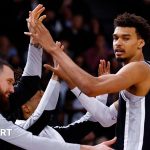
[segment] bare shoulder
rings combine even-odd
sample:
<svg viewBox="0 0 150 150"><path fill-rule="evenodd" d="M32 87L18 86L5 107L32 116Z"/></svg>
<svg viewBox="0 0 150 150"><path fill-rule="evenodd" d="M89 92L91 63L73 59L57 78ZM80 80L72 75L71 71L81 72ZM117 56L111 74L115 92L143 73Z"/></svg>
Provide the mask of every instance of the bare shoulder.
<svg viewBox="0 0 150 150"><path fill-rule="evenodd" d="M124 79L126 79L126 83L127 82L131 85L137 85L142 84L146 82L150 82L150 66L146 63L144 61L140 61L138 62L132 62L128 64L123 67L117 72L117 76L122 77Z"/></svg>
<svg viewBox="0 0 150 150"><path fill-rule="evenodd" d="M143 75L141 74L146 75L150 74L150 67L146 62L142 61L137 61L139 62L132 62L128 64L123 67L121 68L123 69L119 69L121 70L117 73L124 72L129 72L130 74L134 73L132 74L138 75L136 74Z"/></svg>
<svg viewBox="0 0 150 150"><path fill-rule="evenodd" d="M148 67L148 64L146 62L143 61L132 62L126 65L126 67L134 67L139 69L139 67L142 67L143 69ZM145 67L143 68L143 67ZM140 68L141 69L141 68Z"/></svg>

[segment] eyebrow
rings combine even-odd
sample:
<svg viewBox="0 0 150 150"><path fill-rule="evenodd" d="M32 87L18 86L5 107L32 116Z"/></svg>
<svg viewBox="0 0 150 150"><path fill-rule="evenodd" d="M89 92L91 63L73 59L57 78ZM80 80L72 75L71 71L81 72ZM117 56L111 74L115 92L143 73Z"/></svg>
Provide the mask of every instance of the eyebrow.
<svg viewBox="0 0 150 150"><path fill-rule="evenodd" d="M131 34L122 34L121 36L127 37L131 36ZM119 35L117 34L113 34L114 37L117 37Z"/></svg>

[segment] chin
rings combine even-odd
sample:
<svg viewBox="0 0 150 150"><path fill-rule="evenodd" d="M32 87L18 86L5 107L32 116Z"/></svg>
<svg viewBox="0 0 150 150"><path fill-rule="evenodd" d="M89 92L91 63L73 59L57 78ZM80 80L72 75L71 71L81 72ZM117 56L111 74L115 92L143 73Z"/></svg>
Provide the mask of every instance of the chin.
<svg viewBox="0 0 150 150"><path fill-rule="evenodd" d="M118 62L125 62L126 60L126 58L116 57L118 58L116 58Z"/></svg>
<svg viewBox="0 0 150 150"><path fill-rule="evenodd" d="M8 100L9 99L9 95L5 95L5 99Z"/></svg>
<svg viewBox="0 0 150 150"><path fill-rule="evenodd" d="M2 97L0 97L0 110L4 112L9 110L10 106L10 104L8 98L4 97L6 98Z"/></svg>

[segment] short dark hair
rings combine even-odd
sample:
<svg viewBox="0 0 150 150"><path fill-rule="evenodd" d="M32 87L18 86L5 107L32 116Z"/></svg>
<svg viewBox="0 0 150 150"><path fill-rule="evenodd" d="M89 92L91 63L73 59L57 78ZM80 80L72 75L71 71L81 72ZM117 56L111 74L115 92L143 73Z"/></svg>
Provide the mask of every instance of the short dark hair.
<svg viewBox="0 0 150 150"><path fill-rule="evenodd" d="M116 19L114 21L114 28L119 27L117 26L124 27L134 27L136 30L137 35L141 37L145 42L145 43L149 43L150 41L150 25L149 25L147 20L140 16L138 16L134 14L132 14L125 12L125 13L118 15Z"/></svg>
<svg viewBox="0 0 150 150"><path fill-rule="evenodd" d="M4 65L12 69L13 71L13 67L6 61L0 58L0 71L2 71L4 66Z"/></svg>

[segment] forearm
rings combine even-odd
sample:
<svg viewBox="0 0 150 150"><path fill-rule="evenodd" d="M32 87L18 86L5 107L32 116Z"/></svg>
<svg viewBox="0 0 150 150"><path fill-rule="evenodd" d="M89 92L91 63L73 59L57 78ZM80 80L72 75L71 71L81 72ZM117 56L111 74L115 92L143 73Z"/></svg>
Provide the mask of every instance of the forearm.
<svg viewBox="0 0 150 150"><path fill-rule="evenodd" d="M24 129L31 132L33 135L39 135L41 132L48 124L51 120L49 119L52 117L50 117L52 113L50 112L52 111L44 111L37 121L33 124L31 123L34 121L30 121L27 125L26 122L26 120L17 120L16 119L15 124ZM32 116L31 117L32 119Z"/></svg>
<svg viewBox="0 0 150 150"><path fill-rule="evenodd" d="M27 61L26 65L24 69L23 76L33 76L37 75L37 76L41 77L42 67L42 55L43 51L42 48L38 48L33 45L34 44L29 44L29 48L28 52Z"/></svg>
<svg viewBox="0 0 150 150"><path fill-rule="evenodd" d="M98 79L92 76L83 70L74 63L65 53L61 51L57 52L57 50L51 53L53 56L57 61L70 79L75 82L77 86L85 93L89 95L92 91L92 90L95 86L98 80Z"/></svg>
<svg viewBox="0 0 150 150"><path fill-rule="evenodd" d="M31 150L40 149L48 150L52 149L59 150L78 150L80 149L80 145L76 144L72 144L58 141L55 140L42 137L34 136L29 132L28 132L17 126L12 123L13 122L8 122L5 118L0 115L0 128L3 129L12 129L5 135L0 134L0 139L25 149Z"/></svg>
<svg viewBox="0 0 150 150"><path fill-rule="evenodd" d="M80 150L93 150L93 147L92 146L84 145L80 145Z"/></svg>
<svg viewBox="0 0 150 150"><path fill-rule="evenodd" d="M15 91L12 95L12 105L13 107L13 103L15 103L15 101L20 105L24 104L24 103L32 97L39 89L40 80L42 67L42 49L39 49L35 47L30 44L29 47L28 55L27 60L26 66L25 66L22 77L21 77L20 81L18 81L17 85L13 86L15 87Z"/></svg>
<svg viewBox="0 0 150 150"><path fill-rule="evenodd" d="M53 73L51 79L54 80L59 81L59 77Z"/></svg>
<svg viewBox="0 0 150 150"><path fill-rule="evenodd" d="M77 97L81 103L85 108L88 112L90 112L95 119L103 126L107 127L113 125L115 122L116 124L117 118L117 111L114 105L114 104L109 107L105 105L101 102L97 100L97 99L93 97L89 97L83 93L81 93L81 91L77 88L73 89L72 91Z"/></svg>
<svg viewBox="0 0 150 150"><path fill-rule="evenodd" d="M30 127L26 130L29 131L34 135L39 135L42 130L46 127L51 120L49 119L52 117L50 117L52 113L50 112L52 111L44 111L37 121L32 125L30 125Z"/></svg>

